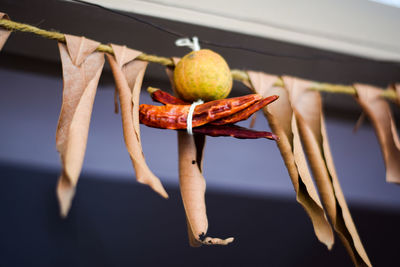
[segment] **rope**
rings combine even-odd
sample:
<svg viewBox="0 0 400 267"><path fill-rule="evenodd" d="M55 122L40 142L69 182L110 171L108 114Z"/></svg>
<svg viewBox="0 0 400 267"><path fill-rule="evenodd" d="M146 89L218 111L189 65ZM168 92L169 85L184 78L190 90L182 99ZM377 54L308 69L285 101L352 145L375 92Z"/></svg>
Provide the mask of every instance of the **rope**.
<svg viewBox="0 0 400 267"><path fill-rule="evenodd" d="M65 43L66 42L64 34L54 31L49 31L27 24L25 24L6 19L0 19L0 26L12 31L16 31L27 32L35 34L43 37L49 39L56 40L60 42ZM315 82L313 86L309 89L323 92L334 93L339 93L352 95L356 95L356 90L351 86ZM141 60L159 64L166 66L174 66L173 62L170 58L153 55L143 53L137 57ZM246 72L240 70L232 69L231 72L233 79L244 82L250 82L249 78ZM383 90L381 96L396 102L397 96L395 91L388 88ZM108 53L114 55L113 50L110 45L100 44L96 50L100 52ZM283 82L280 78L275 84L275 86L283 86Z"/></svg>

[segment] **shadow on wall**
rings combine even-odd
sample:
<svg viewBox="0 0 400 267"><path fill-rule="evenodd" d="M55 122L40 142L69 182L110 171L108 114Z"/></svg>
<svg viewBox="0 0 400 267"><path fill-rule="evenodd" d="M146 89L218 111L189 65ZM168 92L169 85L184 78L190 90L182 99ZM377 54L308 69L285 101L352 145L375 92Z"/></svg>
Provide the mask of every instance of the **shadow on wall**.
<svg viewBox="0 0 400 267"><path fill-rule="evenodd" d="M55 195L57 173L2 164L0 168L2 178L0 180L0 208L1 212L0 229L0 266L183 266L353 266L339 239L330 253L315 237L309 219L294 199L290 201L279 199L249 197L217 192L207 192L207 202L211 236L236 237L235 242L227 247L214 247L190 248L187 241L184 212L177 188L167 188L170 195L170 200L164 200L147 188L132 181L120 179L92 179L86 176L81 177L70 215L66 220L60 219ZM398 236L400 236L400 214L352 207L352 214L373 264L377 266L394 266L396 261Z"/></svg>

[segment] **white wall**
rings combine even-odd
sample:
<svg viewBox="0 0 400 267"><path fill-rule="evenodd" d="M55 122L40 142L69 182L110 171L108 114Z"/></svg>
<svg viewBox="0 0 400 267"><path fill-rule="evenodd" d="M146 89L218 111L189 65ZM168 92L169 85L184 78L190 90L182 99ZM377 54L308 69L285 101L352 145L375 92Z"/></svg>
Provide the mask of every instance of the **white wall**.
<svg viewBox="0 0 400 267"><path fill-rule="evenodd" d="M196 1L174 0L116 0L112 1L102 0L88 0L114 9L200 25L268 38L354 55L377 59L400 61L400 9L390 6L366 0L305 0L299 1L283 0L250 0L246 1L234 0L210 0Z"/></svg>

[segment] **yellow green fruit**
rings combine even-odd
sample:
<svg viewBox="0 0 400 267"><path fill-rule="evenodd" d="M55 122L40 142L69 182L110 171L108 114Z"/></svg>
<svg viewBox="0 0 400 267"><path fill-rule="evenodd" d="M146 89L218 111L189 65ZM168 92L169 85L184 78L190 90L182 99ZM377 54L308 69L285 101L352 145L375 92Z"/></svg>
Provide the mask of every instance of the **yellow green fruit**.
<svg viewBox="0 0 400 267"><path fill-rule="evenodd" d="M194 51L184 56L177 64L174 71L174 80L176 92L181 99L192 102L201 99L204 101L208 101L226 98L230 93L232 86L232 78L229 66L223 58L219 54L207 49L203 49L198 51Z"/></svg>

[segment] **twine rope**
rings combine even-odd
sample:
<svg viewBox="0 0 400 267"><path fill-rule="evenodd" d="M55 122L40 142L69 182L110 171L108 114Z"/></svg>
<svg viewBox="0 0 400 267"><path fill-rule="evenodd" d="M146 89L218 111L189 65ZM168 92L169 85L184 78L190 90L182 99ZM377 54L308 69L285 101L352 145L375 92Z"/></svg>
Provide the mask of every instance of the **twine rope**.
<svg viewBox="0 0 400 267"><path fill-rule="evenodd" d="M48 39L56 40L63 43L66 42L64 34L56 31L49 31L27 24L21 23L6 19L0 19L0 26L1 26L11 31L16 31L27 32L35 34ZM356 95L356 90L351 86L316 82L309 89L323 92ZM170 58L142 53L137 59L172 67L175 65ZM231 69L232 78L236 80L249 83L250 81L247 72L235 69ZM395 91L389 88L382 90L381 96L390 100L395 101L398 99ZM113 50L110 45L100 44L96 50L102 52L114 55ZM282 79L279 78L274 85L277 86L284 86Z"/></svg>

